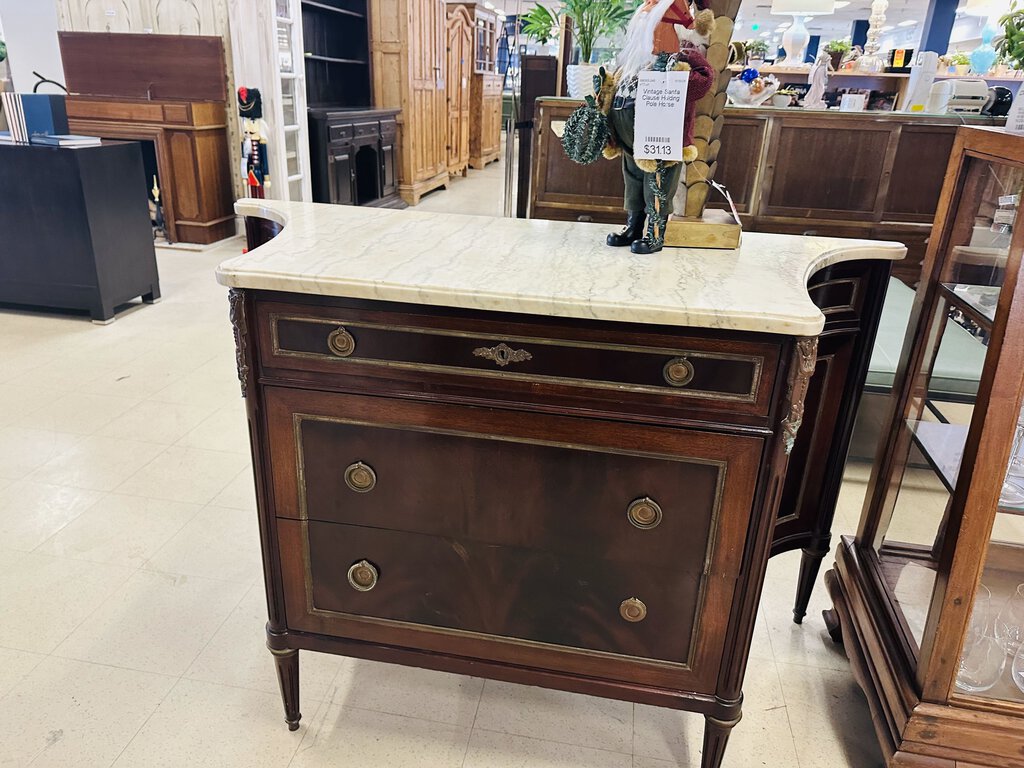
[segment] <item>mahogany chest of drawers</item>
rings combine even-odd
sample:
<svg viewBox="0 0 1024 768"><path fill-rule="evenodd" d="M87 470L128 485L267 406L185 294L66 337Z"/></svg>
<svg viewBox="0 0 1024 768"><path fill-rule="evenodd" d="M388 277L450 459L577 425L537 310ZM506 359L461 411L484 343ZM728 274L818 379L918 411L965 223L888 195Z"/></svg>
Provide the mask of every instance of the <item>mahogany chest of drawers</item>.
<svg viewBox="0 0 1024 768"><path fill-rule="evenodd" d="M829 452L838 417L829 409L862 373L851 341L828 349L827 375L811 394L813 424L799 432L811 375L821 365L816 337L563 318L233 287L230 296L241 384L247 399L269 610L268 645L276 660L288 725L299 727L299 650L329 652L700 712L706 718L703 767L719 768L730 730L740 719L743 677L772 536L783 496L808 503L805 482L786 484L789 455L800 456L802 471ZM819 273L814 291L829 309L833 333L861 329L860 313L876 311L856 293L887 272L888 261L847 263ZM278 230L249 220L251 248Z"/></svg>

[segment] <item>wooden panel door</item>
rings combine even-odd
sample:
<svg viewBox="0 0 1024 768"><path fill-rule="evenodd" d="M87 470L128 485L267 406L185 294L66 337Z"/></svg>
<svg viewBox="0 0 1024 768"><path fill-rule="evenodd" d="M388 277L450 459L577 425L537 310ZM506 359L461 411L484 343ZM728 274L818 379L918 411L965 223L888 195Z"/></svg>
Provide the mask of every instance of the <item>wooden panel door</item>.
<svg viewBox="0 0 1024 768"><path fill-rule="evenodd" d="M445 31L446 9L444 0L416 0L412 6L409 21L410 88L405 118L406 134L403 139L411 149L411 178L404 178L401 183L414 187L439 175L447 176L447 122L445 98ZM418 194L414 191L414 202L418 202Z"/></svg>
<svg viewBox="0 0 1024 768"><path fill-rule="evenodd" d="M468 11L462 6L450 7L446 28L447 57L446 90L448 128L447 141L447 166L449 173L464 173L468 165L469 147L470 74L471 68L473 26Z"/></svg>

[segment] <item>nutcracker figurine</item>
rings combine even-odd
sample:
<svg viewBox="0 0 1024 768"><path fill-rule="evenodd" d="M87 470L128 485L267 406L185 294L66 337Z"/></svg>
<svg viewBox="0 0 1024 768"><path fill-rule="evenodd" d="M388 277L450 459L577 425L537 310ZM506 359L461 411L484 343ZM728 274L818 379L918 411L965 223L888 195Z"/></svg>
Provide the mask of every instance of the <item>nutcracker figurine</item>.
<svg viewBox="0 0 1024 768"><path fill-rule="evenodd" d="M270 178L266 136L267 126L263 119L261 95L259 89L240 87L238 91L239 113L242 119L241 172L248 189L248 196L256 198L264 198L266 190L270 188Z"/></svg>

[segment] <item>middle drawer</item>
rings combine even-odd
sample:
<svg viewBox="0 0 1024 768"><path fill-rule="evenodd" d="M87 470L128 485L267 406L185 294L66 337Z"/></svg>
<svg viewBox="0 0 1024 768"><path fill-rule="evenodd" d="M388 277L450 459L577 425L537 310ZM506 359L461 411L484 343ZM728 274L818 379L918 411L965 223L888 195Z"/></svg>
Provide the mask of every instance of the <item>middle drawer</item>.
<svg viewBox="0 0 1024 768"><path fill-rule="evenodd" d="M728 507L732 489L751 486L761 443L760 439L550 416L529 416L493 409L412 402L267 388L270 430L283 438L271 441L277 517L363 526L462 539L490 545L520 547L638 563L672 565L688 561L703 570L721 517L739 511Z"/></svg>

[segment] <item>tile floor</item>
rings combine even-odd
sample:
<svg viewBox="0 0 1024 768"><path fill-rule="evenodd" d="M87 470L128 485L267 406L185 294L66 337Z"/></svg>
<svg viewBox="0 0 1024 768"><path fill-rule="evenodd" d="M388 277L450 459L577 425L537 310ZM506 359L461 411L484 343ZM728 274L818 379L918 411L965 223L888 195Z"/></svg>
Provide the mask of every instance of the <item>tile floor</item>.
<svg viewBox="0 0 1024 768"><path fill-rule="evenodd" d="M164 302L128 309L109 327L94 326L81 317L0 310L0 766L291 768L664 768L699 765L702 720L696 716L614 701L307 653L302 658L304 719L298 732L289 732L283 721L270 654L263 648L264 603L243 404L238 391L225 292L212 278L216 263L243 247L234 239L204 253L163 249L158 254ZM819 585L803 627L789 620L798 557L788 554L771 562L747 677L745 719L734 731L725 766L784 768L877 768L881 763L864 698L851 677L844 655L826 636L820 613L829 603ZM496 164L424 199L419 210L459 210L500 214L501 166ZM836 528L852 531L863 491L862 474L847 484Z"/></svg>

